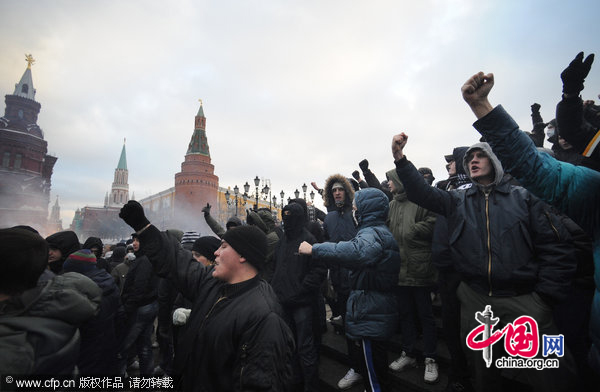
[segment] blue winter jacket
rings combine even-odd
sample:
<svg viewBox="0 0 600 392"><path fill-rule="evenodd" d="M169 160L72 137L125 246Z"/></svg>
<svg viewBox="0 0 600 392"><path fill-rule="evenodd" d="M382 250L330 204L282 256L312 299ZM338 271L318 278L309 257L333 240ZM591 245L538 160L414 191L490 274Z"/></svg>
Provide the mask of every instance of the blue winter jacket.
<svg viewBox="0 0 600 392"><path fill-rule="evenodd" d="M594 277L596 288L591 311L590 333L593 343L590 355L590 361L596 372L600 372L600 226L600 172L556 160L547 154L538 151L527 135L521 131L516 123L500 105L474 123L474 127L486 138L506 170L519 180L522 185L540 198L557 207L571 218L593 238L595 272Z"/></svg>
<svg viewBox="0 0 600 392"><path fill-rule="evenodd" d="M313 245L312 255L314 259L321 259L329 265L342 266L350 270L350 278L351 290L346 309L346 334L350 339L357 340L364 338L378 340L388 339L395 333L398 323L397 304L392 290L397 285L400 266L400 257L397 244L391 232L385 224L389 209L388 197L380 190L373 188L367 188L356 193L354 201L357 208L356 214L359 225L358 233L352 240L335 243L325 243Z"/></svg>

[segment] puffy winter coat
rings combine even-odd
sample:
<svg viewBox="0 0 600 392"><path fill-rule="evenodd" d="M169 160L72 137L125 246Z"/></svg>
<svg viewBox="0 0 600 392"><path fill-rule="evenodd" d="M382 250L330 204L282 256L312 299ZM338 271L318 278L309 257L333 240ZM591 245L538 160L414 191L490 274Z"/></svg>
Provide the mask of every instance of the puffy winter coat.
<svg viewBox="0 0 600 392"><path fill-rule="evenodd" d="M540 200L521 187L510 184L510 176L504 176L503 168L487 143L477 143L469 149L482 149L490 159L495 175L493 183L485 187L472 179L474 184L471 188L447 191L428 186L411 163L405 159L396 162L398 174L405 187L409 199L422 206L447 218L452 259L456 262L456 270L470 287L483 295L496 296L515 296L535 291L546 299L557 302L565 297L576 268L576 262L573 247L561 239L569 234L558 220L551 223L543 210L548 207ZM464 163L469 155L467 150Z"/></svg>
<svg viewBox="0 0 600 392"><path fill-rule="evenodd" d="M80 336L78 327L95 315L101 300L102 290L90 279L78 273L66 273L53 278L44 286L39 286L25 292L18 297L12 298L0 304L0 374L12 374L69 375L73 372L79 353Z"/></svg>
<svg viewBox="0 0 600 392"><path fill-rule="evenodd" d="M590 333L593 343L590 362L600 374L600 173L590 169L561 162L544 153L539 152L521 131L516 123L502 107L498 106L474 124L475 128L485 136L508 171L518 179L523 186L544 200L555 206L571 218L592 237L595 268L594 277L596 288L591 311Z"/></svg>
<svg viewBox="0 0 600 392"><path fill-rule="evenodd" d="M437 271L431 261L432 235L437 215L408 200L403 186L394 169L386 173L389 180L393 182L395 190L393 199L390 203L390 211L386 223L392 232L398 244L402 263L400 270L398 285L403 286L431 286L435 284L437 279Z"/></svg>
<svg viewBox="0 0 600 392"><path fill-rule="evenodd" d="M312 252L313 258L322 260L331 265L338 265L350 269L350 280L351 290L346 309L346 334L351 339L357 340L363 338L382 340L388 339L395 333L398 321L397 306L392 290L397 285L400 266L400 258L398 246L390 230L385 224L389 210L389 202L387 196L380 190L373 188L366 188L355 194L356 214L359 221L358 232L352 240L335 243L314 244Z"/></svg>

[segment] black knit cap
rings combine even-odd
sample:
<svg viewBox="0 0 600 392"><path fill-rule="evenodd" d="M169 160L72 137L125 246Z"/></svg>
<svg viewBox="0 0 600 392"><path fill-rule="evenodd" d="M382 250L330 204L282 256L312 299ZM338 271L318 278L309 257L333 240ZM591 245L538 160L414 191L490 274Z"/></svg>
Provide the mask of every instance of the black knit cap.
<svg viewBox="0 0 600 392"><path fill-rule="evenodd" d="M245 225L243 226L233 227L224 234L222 238L227 243L259 271L261 271L265 263L267 251L267 239L265 233L255 226Z"/></svg>
<svg viewBox="0 0 600 392"><path fill-rule="evenodd" d="M221 242L218 238L211 236L204 236L195 240L192 247L192 251L195 251L206 258L211 261L215 261L216 255L215 257L214 253L220 246Z"/></svg>

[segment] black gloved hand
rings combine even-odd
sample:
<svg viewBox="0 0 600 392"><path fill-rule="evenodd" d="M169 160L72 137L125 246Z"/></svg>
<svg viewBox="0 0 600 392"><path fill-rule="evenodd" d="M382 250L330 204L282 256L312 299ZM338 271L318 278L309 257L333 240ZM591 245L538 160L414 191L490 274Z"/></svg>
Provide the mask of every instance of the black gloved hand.
<svg viewBox="0 0 600 392"><path fill-rule="evenodd" d="M203 212L205 217L209 216L210 214L211 206L208 202L205 207L203 207L201 211Z"/></svg>
<svg viewBox="0 0 600 392"><path fill-rule="evenodd" d="M368 166L369 164L367 159L363 159L359 164L360 169L364 172L368 170Z"/></svg>
<svg viewBox="0 0 600 392"><path fill-rule="evenodd" d="M583 60L584 53L581 51L569 65L561 74L561 78L563 82L563 93L578 95L584 88L583 83L589 72L594 59L594 54L587 55L587 59Z"/></svg>
<svg viewBox="0 0 600 392"><path fill-rule="evenodd" d="M122 207L120 211L119 216L125 223L132 227L136 232L142 229L150 223L146 217L142 205L138 202L134 200L130 200Z"/></svg>
<svg viewBox="0 0 600 392"><path fill-rule="evenodd" d="M532 120L534 127L534 131L542 130L542 132L545 127L545 125L541 116L540 111L539 111L541 107L542 106L537 103L535 103L531 105L531 109L532 115L531 113Z"/></svg>
<svg viewBox="0 0 600 392"><path fill-rule="evenodd" d="M352 172L353 179L354 178L356 181L360 181L360 173L356 170Z"/></svg>

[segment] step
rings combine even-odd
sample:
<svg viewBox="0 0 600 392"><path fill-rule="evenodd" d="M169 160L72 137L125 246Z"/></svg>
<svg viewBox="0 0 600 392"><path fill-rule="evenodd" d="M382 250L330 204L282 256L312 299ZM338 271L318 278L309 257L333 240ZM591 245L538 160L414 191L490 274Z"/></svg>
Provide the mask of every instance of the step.
<svg viewBox="0 0 600 392"><path fill-rule="evenodd" d="M328 332L322 336L320 363L320 375L322 386L324 391L340 391L337 387L337 383L346 373L350 366L350 362L347 353L347 349L345 336L335 333L332 327L328 325ZM441 391L446 387L448 377L449 356L444 344L438 341L438 350L442 351L438 361L440 378L436 384L426 384L423 379L424 367L422 356L418 358L418 367L409 369L399 372L389 370L393 391L416 391L420 392L427 391ZM399 356L400 337L396 335L390 344L390 350L388 354L388 360L390 363ZM363 390L362 383L357 390L358 391ZM348 390L353 392L356 386Z"/></svg>
<svg viewBox="0 0 600 392"><path fill-rule="evenodd" d="M347 354L346 340L344 335L335 333L335 329L328 322L328 332L322 336L322 351L326 351L330 355L335 357L340 361L348 361ZM443 365L450 366L451 360L449 352L441 334L440 321L436 319L436 323L438 323L437 356L438 363ZM388 341L389 349L389 354L390 362L399 357L402 351L401 334L396 334ZM418 360L422 363L423 359L422 350L423 344L421 335L419 336L415 345L415 352Z"/></svg>

